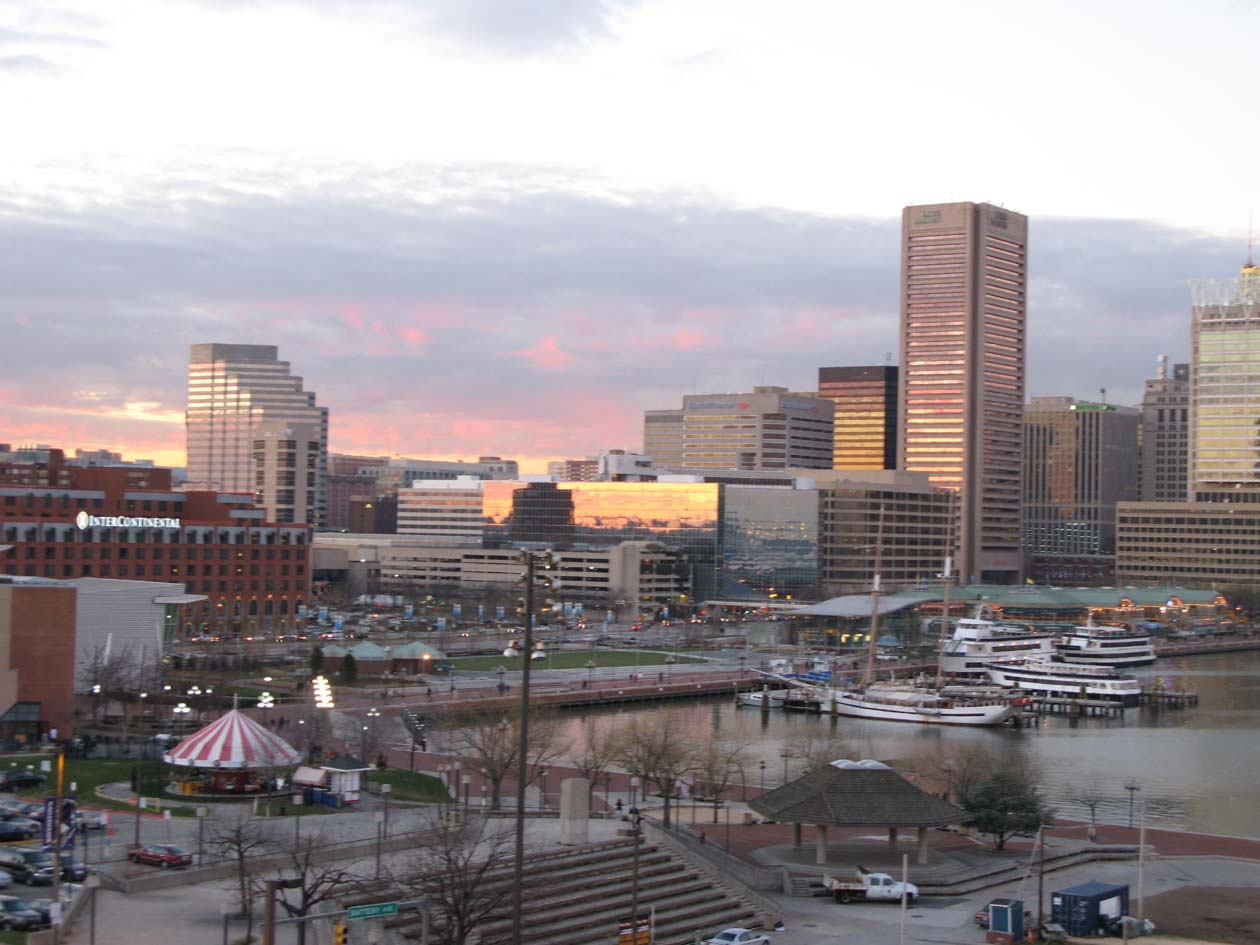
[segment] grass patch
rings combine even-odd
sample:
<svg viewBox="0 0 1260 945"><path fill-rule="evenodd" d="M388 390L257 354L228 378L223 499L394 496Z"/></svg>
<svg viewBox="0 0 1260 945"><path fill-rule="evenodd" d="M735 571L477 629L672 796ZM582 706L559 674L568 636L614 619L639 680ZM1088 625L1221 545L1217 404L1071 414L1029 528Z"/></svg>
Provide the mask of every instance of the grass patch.
<svg viewBox="0 0 1260 945"><path fill-rule="evenodd" d="M664 651L646 650L600 650L572 651L568 650L546 651L547 658L532 661L532 669L577 669L586 668L589 661L594 660L596 668L641 666L665 666L670 653ZM512 672L520 669L520 657L505 657L500 654L492 656L460 657L450 660L454 670L481 671L494 671L500 664ZM677 664L701 663L705 660L679 654L675 658Z"/></svg>
<svg viewBox="0 0 1260 945"><path fill-rule="evenodd" d="M102 785L117 782L131 784L136 761L129 759L89 759L67 758L65 763L64 788L69 795L72 783L81 804L86 807L125 811L134 811L133 805L97 796L96 790ZM194 809L167 805L164 789L168 782L168 765L158 761L150 760L143 763L143 795L151 799L161 798L163 810L170 809L173 817L195 816ZM56 790L56 755L0 757L0 770L9 767L11 761L19 761L19 766L24 767L35 759L35 770L39 770L37 759L52 760L52 769L48 774L48 784L44 787L22 791L17 795L25 800L39 801ZM154 808L150 803L148 810L153 812Z"/></svg>
<svg viewBox="0 0 1260 945"><path fill-rule="evenodd" d="M364 780L371 785L389 784L391 788L391 798L399 801L440 802L450 800L450 795L439 779L429 775L398 769L387 769L365 773Z"/></svg>

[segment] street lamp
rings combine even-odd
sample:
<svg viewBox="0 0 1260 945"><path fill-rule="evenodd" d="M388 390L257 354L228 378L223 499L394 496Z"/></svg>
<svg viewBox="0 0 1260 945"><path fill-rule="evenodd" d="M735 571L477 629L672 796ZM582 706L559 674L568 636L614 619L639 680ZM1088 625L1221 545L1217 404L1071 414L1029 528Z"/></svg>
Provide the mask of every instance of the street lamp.
<svg viewBox="0 0 1260 945"><path fill-rule="evenodd" d="M588 673L587 681L589 687L592 677L593 671L597 666L597 662L592 658L587 661L585 665Z"/></svg>
<svg viewBox="0 0 1260 945"><path fill-rule="evenodd" d="M543 766L540 770L540 793L541 791L540 806L544 811L547 807L547 782L548 768Z"/></svg>
<svg viewBox="0 0 1260 945"><path fill-rule="evenodd" d="M759 763L760 773L760 784L761 790L764 794L765 788L765 778L766 762L762 759Z"/></svg>
<svg viewBox="0 0 1260 945"><path fill-rule="evenodd" d="M1125 790L1129 792L1129 811L1128 824L1131 829L1134 825L1134 801L1135 793L1141 789L1139 785L1133 781L1129 781L1124 786Z"/></svg>
<svg viewBox="0 0 1260 945"><path fill-rule="evenodd" d="M742 677L745 669L745 665L747 657L743 654L740 654L738 658L740 676Z"/></svg>
<svg viewBox="0 0 1260 945"><path fill-rule="evenodd" d="M672 654L665 657L665 661L670 680L672 681L672 671L673 667L676 662L676 659Z"/></svg>
<svg viewBox="0 0 1260 945"><path fill-rule="evenodd" d="M636 807L631 807L629 812L634 836L632 886L631 921L631 940L634 945L638 945L638 917L637 913L639 885L639 862L640 842L642 833L641 828L642 816Z"/></svg>
<svg viewBox="0 0 1260 945"><path fill-rule="evenodd" d="M783 780L786 785L788 778L788 761L791 756L789 751L785 748L780 753L780 755L783 759Z"/></svg>
<svg viewBox="0 0 1260 945"><path fill-rule="evenodd" d="M503 695L504 692L504 678L507 671L506 667L501 664L497 667L496 671L498 678L498 692Z"/></svg>

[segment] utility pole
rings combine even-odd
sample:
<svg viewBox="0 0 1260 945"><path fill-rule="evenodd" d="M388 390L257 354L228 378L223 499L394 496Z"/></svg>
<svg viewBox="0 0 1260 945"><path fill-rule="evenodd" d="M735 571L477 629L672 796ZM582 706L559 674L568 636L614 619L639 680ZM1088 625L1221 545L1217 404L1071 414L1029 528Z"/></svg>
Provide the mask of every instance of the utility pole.
<svg viewBox="0 0 1260 945"><path fill-rule="evenodd" d="M1045 857L1045 848L1044 825L1041 825L1038 832L1039 848L1038 906L1038 931L1042 928L1044 921L1043 902L1044 904L1044 879Z"/></svg>
<svg viewBox="0 0 1260 945"><path fill-rule="evenodd" d="M518 761L515 820L515 843L513 875L512 945L522 945L524 841L524 816L527 770L530 674L533 646L535 556L527 549L523 553L525 561L525 611L520 698Z"/></svg>

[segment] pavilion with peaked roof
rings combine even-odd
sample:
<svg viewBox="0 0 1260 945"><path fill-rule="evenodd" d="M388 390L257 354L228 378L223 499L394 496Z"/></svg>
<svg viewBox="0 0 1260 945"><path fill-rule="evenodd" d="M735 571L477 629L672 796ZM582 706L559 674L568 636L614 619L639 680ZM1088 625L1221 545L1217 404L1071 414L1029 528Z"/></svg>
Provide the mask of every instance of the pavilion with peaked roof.
<svg viewBox="0 0 1260 945"><path fill-rule="evenodd" d="M800 847L802 824L816 827L816 863L827 864L827 827L870 827L887 829L890 845L896 846L899 829L917 828L917 862L927 863L927 830L960 823L968 817L964 810L921 789L884 764L870 760L857 761L837 760L748 802L750 808L768 820L793 824L793 846Z"/></svg>

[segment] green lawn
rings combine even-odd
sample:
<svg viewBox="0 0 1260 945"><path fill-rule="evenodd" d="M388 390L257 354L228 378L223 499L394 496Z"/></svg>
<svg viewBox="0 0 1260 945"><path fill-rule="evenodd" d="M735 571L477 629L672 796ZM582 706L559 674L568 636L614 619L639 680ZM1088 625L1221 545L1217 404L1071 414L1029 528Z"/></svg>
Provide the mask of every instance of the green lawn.
<svg viewBox="0 0 1260 945"><path fill-rule="evenodd" d="M589 661L594 660L596 667L665 666L670 653L664 651L627 649L623 650L600 649L581 651L559 650L547 651L547 658L533 661L532 667L536 669L584 669ZM484 671L494 671L500 664L510 671L519 671L521 661L519 657L505 657L501 655L453 658L450 662L455 670ZM679 654L675 659L678 664L700 663L704 660Z"/></svg>
<svg viewBox="0 0 1260 945"><path fill-rule="evenodd" d="M66 758L63 789L69 794L72 784L82 806L129 811L135 810L132 805L97 797L96 790L100 785L115 782L130 783L136 762L132 760ZM0 756L0 770L10 767L10 762L16 761L22 768L31 763L39 771L38 760L43 759L52 761L52 769L48 774L49 781L47 787L21 791L19 796L27 800L39 801L56 788L56 755L31 756ZM163 762L150 760L144 763L144 796L166 799L162 792L167 782L168 767ZM173 816L196 816L191 808L170 807Z"/></svg>
<svg viewBox="0 0 1260 945"><path fill-rule="evenodd" d="M437 802L449 800L449 794L439 779L425 774L398 769L387 769L383 771L378 770L365 773L365 780L374 784L389 784L391 788L391 797L396 800L406 801Z"/></svg>

